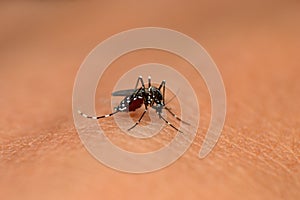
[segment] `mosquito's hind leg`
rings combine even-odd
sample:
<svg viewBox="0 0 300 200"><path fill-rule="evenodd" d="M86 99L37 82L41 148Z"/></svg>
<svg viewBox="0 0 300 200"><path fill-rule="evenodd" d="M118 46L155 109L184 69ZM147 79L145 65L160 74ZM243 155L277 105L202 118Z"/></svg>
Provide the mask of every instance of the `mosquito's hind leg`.
<svg viewBox="0 0 300 200"><path fill-rule="evenodd" d="M140 81L142 85L142 88L146 88L145 87L142 76L139 76L136 83L135 88L136 90L139 83Z"/></svg>
<svg viewBox="0 0 300 200"><path fill-rule="evenodd" d="M164 107L164 109L165 109L175 118L179 121L180 121L185 124L190 125L190 124L184 121L171 111L171 109L167 107Z"/></svg>
<svg viewBox="0 0 300 200"><path fill-rule="evenodd" d="M182 131L177 128L168 121L159 113L158 114L161 119L163 119L163 120L166 124L170 126L177 131L181 133L184 133Z"/></svg>

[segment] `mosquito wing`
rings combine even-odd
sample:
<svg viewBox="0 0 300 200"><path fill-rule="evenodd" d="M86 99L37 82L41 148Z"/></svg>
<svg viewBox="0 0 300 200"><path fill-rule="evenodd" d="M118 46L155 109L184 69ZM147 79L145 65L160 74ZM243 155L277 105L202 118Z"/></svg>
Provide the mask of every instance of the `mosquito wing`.
<svg viewBox="0 0 300 200"><path fill-rule="evenodd" d="M119 90L112 93L112 96L128 96L132 94L137 90L135 89L129 89L125 90Z"/></svg>

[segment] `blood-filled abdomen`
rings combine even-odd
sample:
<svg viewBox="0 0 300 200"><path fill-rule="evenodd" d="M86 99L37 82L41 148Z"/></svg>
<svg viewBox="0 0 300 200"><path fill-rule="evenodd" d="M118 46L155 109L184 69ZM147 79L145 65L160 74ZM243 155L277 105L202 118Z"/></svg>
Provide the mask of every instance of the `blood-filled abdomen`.
<svg viewBox="0 0 300 200"><path fill-rule="evenodd" d="M132 100L129 105L129 111L134 111L139 108L143 105L143 99L141 98L137 98L133 100Z"/></svg>

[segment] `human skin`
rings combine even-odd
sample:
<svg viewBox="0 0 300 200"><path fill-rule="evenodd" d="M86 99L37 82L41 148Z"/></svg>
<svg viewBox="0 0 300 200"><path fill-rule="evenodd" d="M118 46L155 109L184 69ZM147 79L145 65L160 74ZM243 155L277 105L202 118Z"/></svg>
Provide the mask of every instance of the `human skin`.
<svg viewBox="0 0 300 200"><path fill-rule="evenodd" d="M0 199L174 199L300 199L300 193L300 113L299 53L300 41L300 3L295 1L239 1L233 0L225 2L197 1L132 2L126 1L112 3L68 1L58 2L0 3L0 101L1 109L0 128ZM196 139L187 152L172 165L156 172L137 175L119 172L103 165L91 156L81 142L74 126L71 109L73 84L80 65L89 52L100 42L114 34L128 29L146 26L154 26L170 28L187 34L203 45L217 64L222 75L227 95L227 112L226 121L221 137L212 152L204 159L197 158L210 118L210 106L208 93L203 92L201 103L201 122ZM112 65L128 67L153 60L171 65L182 66L182 71L192 77L193 72L185 63L171 56L150 51L148 55L137 54L122 58ZM128 143L125 139L118 140L119 128L112 128L116 142L126 147ZM151 141L145 145L135 148L142 151L152 146ZM111 72L116 80L122 73L113 68ZM100 82L104 92L109 93L110 87ZM179 112L178 107L173 107L174 112ZM165 133L172 130L166 126ZM131 116L136 119L137 115Z"/></svg>

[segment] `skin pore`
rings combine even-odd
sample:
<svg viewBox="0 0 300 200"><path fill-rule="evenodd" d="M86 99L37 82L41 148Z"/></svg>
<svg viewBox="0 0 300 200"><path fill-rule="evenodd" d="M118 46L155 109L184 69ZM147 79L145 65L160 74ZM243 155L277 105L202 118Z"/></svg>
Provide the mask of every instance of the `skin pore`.
<svg viewBox="0 0 300 200"><path fill-rule="evenodd" d="M299 34L300 4L295 1L286 2L276 1L242 1L231 0L226 2L196 1L168 1L153 3L124 1L116 3L67 1L59 2L1 3L0 10L0 101L2 117L0 119L0 199L190 199L299 199L300 177L299 169L300 155L299 115L300 111L300 95L298 50L300 45ZM186 153L172 165L156 172L136 175L119 172L106 167L91 156L81 143L73 123L71 103L73 85L77 71L87 54L99 43L113 34L129 29L144 26L155 26L175 29L192 37L205 47L218 66L223 78L227 95L227 115L224 129L217 145L207 157L201 160L197 157L210 120L210 100L205 84L185 61L168 53L150 50L128 54L114 62L99 83L96 99L107 106L101 107L96 103L97 114L106 114L111 112L110 103L107 99L114 84L120 76L133 66L149 62L164 63L174 67L190 79L191 83L200 93L198 97L201 111L199 128L196 139ZM107 136L117 145L128 150L142 152L163 147L175 134L171 127L165 127L157 138L149 141L134 139L122 134L119 128L115 127L112 119L108 118L99 122L103 128L109 131ZM181 114L176 98L170 105L175 113ZM134 120L138 119L143 109L130 115ZM141 125L146 124L150 117L146 116ZM122 70L117 70L118 66L122 66Z"/></svg>

